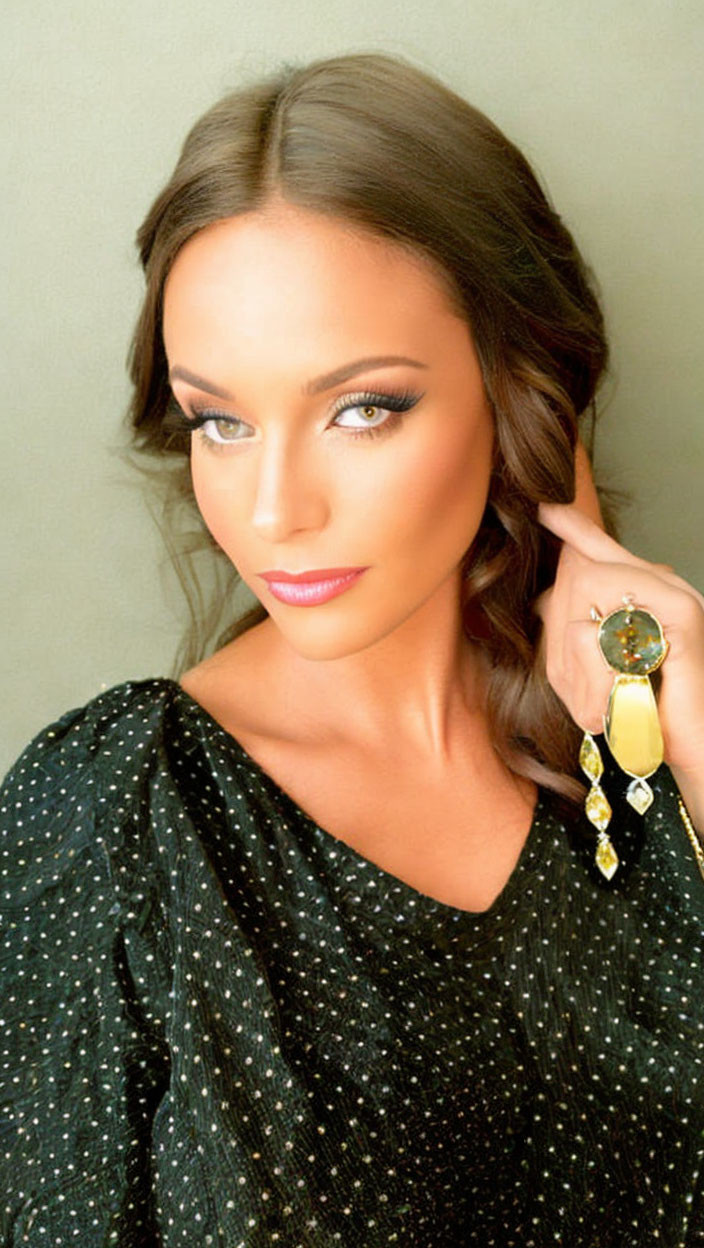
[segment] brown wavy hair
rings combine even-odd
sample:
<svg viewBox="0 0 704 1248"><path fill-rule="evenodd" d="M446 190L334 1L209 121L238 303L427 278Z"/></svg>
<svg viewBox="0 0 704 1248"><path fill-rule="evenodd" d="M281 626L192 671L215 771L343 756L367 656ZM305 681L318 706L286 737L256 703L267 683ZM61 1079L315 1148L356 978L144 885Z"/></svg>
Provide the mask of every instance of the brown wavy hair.
<svg viewBox="0 0 704 1248"><path fill-rule="evenodd" d="M228 620L236 574L200 522L188 477L188 439L171 431L167 417L171 399L161 327L163 285L177 252L195 232L217 220L258 209L275 194L297 206L343 219L423 254L444 277L472 333L496 424L495 454L489 497L482 525L465 558L465 628L487 654L491 670L488 709L495 747L513 770L574 798L583 790L575 778L577 729L546 681L539 652L539 622L531 605L554 578L559 545L536 521L538 501L571 502L575 491L575 450L579 417L594 410L595 391L608 361L602 315L590 272L523 155L484 115L434 79L402 61L380 55L348 55L294 68L226 96L199 120L188 135L172 177L151 208L137 236L147 289L131 350L132 399L130 416L136 448L158 457L168 523L179 517L180 536L170 538L172 554L191 606L191 628L179 659L183 668L267 616L262 605Z"/></svg>

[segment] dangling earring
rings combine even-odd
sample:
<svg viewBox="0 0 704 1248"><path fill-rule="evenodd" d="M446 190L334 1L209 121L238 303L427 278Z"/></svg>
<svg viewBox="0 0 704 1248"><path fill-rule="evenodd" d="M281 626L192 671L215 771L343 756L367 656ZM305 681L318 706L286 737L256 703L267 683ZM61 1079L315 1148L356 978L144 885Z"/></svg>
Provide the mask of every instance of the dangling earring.
<svg viewBox="0 0 704 1248"><path fill-rule="evenodd" d="M585 732L579 754L579 764L592 785L585 801L585 812L590 821L597 830L597 844L595 854L595 863L607 880L611 880L619 865L619 859L614 845L606 831L612 816L612 810L607 798L599 783L604 771L603 762L596 742L589 732Z"/></svg>
<svg viewBox="0 0 704 1248"><path fill-rule="evenodd" d="M624 607L613 612L600 621L597 639L604 660L615 674L604 725L607 744L618 765L632 778L626 794L627 800L639 814L644 814L652 803L653 793L646 780L657 771L664 758L664 746L656 699L649 677L665 661L669 648L660 623L652 613L633 605L633 595L628 594L623 597Z"/></svg>
<svg viewBox="0 0 704 1248"><path fill-rule="evenodd" d="M656 699L649 677L663 664L669 649L661 624L651 612L635 606L632 593L623 596L624 606L600 620L597 641L604 660L615 675L604 723L605 737L611 753L620 767L632 779L626 793L627 800L638 813L644 814L653 802L653 792L647 781L661 765L664 755L664 746Z"/></svg>
<svg viewBox="0 0 704 1248"><path fill-rule="evenodd" d="M615 674L604 722L605 739L617 764L632 779L626 791L627 802L642 816L653 802L653 791L647 781L658 769L664 758L664 746L655 696L649 677L665 661L669 648L661 624L652 613L634 605L634 596L626 593L622 600L624 605L603 618L596 607L590 609L590 618L599 624L597 642L604 661ZM586 732L580 752L580 766L592 783L585 805L585 811L598 832L596 860L600 870L610 880L619 865L618 856L606 832L612 811L599 783L603 772L603 765L596 741Z"/></svg>

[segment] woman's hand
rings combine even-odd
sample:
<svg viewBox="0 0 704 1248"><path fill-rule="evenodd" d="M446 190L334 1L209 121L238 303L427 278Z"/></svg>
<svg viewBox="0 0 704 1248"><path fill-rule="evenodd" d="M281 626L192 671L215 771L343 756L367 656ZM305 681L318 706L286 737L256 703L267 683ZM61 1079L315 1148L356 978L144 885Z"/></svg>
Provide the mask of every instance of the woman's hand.
<svg viewBox="0 0 704 1248"><path fill-rule="evenodd" d="M671 648L661 668L662 682L658 703L666 757L695 826L704 833L704 598L668 566L650 563L637 557L616 542L574 504L540 504L538 521L564 542L554 587L541 601L540 612L544 623L547 678L581 729L596 733L603 731L603 721L614 676L604 662L597 644L597 625L589 618L592 605L604 616L622 605L624 595L631 594L635 603L657 616Z"/></svg>

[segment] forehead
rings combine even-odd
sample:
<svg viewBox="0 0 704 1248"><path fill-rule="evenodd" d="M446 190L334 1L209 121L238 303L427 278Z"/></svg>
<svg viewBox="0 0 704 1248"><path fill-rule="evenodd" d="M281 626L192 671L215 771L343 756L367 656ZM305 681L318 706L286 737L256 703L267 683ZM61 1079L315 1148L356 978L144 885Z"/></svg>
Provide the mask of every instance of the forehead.
<svg viewBox="0 0 704 1248"><path fill-rule="evenodd" d="M386 317L395 315L412 320L416 312L426 316L458 315L451 281L429 258L408 246L385 238L344 221L285 204L215 222L197 233L179 250L166 281L164 300L165 320L167 324L181 305L212 307L213 301L236 300L243 316L256 313L277 314L281 309L294 304L299 315L318 313L340 317L344 308L353 317L356 308L361 316L368 315L383 298Z"/></svg>

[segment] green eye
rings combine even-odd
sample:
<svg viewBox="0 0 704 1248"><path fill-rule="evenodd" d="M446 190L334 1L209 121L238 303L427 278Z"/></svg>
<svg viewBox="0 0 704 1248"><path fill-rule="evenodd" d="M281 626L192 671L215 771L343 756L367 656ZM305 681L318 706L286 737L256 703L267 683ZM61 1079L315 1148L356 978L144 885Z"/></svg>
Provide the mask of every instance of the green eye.
<svg viewBox="0 0 704 1248"><path fill-rule="evenodd" d="M202 439L214 447L219 447L249 438L253 432L250 426L238 418L234 417L209 413L205 411L198 414L191 422L191 428L197 428Z"/></svg>
<svg viewBox="0 0 704 1248"><path fill-rule="evenodd" d="M242 432L242 422L234 420L230 418L212 418L203 425L204 430L209 430L208 436L217 435L213 440L220 441L231 441L236 440L244 436Z"/></svg>

